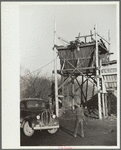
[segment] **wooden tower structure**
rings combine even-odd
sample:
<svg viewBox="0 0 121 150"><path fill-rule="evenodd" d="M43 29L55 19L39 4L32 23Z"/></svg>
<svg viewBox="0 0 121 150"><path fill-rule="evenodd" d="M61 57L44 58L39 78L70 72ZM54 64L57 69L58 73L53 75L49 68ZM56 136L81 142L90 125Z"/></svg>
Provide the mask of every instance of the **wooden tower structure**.
<svg viewBox="0 0 121 150"><path fill-rule="evenodd" d="M63 105L64 105L64 101L65 99L69 99L69 87L71 84L71 94L75 95L76 90L80 88L81 94L81 102L79 103L85 103L87 100L88 90L89 81L92 85L92 91L95 87L97 89L98 99L98 107L99 119L102 119L102 116L106 117L106 106L107 106L106 102L107 98L104 93L107 93L106 85L105 81L104 81L107 75L105 73L104 69L103 64L107 64L108 67L109 65L109 57L111 53L110 52L110 36L108 41L97 33L97 30L95 26L94 30L94 34L93 35L91 30L90 35L80 36L79 34L78 38L77 36L75 41L68 42L62 39L60 39L67 43L63 46L57 46L55 43L54 47L57 51L60 61L60 66L61 66L60 70L57 70L57 73L61 75L62 83L58 88L58 90L62 88L62 94L64 97L63 101ZM73 95L72 101L72 105L74 110L74 106L75 100ZM75 82L78 84L78 88L76 89L75 90L74 83ZM66 90L66 96L64 93L64 87ZM85 84L86 84L86 88L85 90L83 86ZM77 77L81 77L81 81L77 79L79 78ZM58 97L57 94L57 90L56 92L56 97ZM113 82L116 82L116 78L114 77L115 81ZM108 75L111 75L110 72ZM117 75L115 74L111 73L113 74L112 75ZM55 72L56 74L56 69Z"/></svg>

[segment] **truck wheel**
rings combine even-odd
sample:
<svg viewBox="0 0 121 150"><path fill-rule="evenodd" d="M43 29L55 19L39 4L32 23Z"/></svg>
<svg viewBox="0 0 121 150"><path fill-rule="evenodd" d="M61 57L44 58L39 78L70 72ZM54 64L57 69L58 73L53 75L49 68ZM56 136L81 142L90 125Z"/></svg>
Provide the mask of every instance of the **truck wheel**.
<svg viewBox="0 0 121 150"><path fill-rule="evenodd" d="M26 121L23 127L23 131L26 136L30 137L34 134L34 130L29 126L29 122L27 121Z"/></svg>
<svg viewBox="0 0 121 150"><path fill-rule="evenodd" d="M47 130L50 134L54 134L58 132L57 131L60 129L58 128L52 128L54 129Z"/></svg>

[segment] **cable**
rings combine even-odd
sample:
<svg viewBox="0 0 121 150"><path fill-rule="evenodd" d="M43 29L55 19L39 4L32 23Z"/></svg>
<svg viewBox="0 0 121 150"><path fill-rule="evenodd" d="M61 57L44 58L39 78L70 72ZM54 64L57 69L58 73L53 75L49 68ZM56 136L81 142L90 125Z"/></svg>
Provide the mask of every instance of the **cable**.
<svg viewBox="0 0 121 150"><path fill-rule="evenodd" d="M41 69L45 67L53 62L58 58L56 57L57 58L47 64L36 70L32 72L30 72L30 73L23 76L21 77L24 77L33 73L40 70Z"/></svg>

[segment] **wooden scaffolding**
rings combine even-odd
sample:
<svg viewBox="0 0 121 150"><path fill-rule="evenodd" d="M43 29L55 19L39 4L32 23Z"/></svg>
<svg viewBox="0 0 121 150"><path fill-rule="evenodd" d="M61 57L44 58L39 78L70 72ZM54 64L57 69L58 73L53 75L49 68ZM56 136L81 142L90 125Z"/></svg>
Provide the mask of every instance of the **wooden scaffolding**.
<svg viewBox="0 0 121 150"><path fill-rule="evenodd" d="M99 119L101 119L107 115L107 98L106 94L108 90L107 86L105 85L112 83L117 83L117 73L115 68L113 73L113 71L108 71L108 73L107 74L106 69L111 70L111 68L109 68L109 57L111 53L110 52L110 36L108 40L108 41L102 37L97 33L97 30L95 26L94 30L94 34L91 33L90 35L82 36L78 36L75 41L67 42L65 40L61 39L62 40L68 45L64 46L60 46L54 45L54 49L56 49L60 60L60 66L61 66L60 70L55 70L55 76L57 76L57 73L61 75L61 79L62 83L58 88L56 85L56 90L55 97L58 98L58 94L57 90L62 89L62 95L64 96L63 103L63 107L65 106L64 102L65 100L69 101L69 94L70 96L69 90L69 86L71 86L72 102L71 101L74 110L74 102L75 104L74 97L76 92L80 87L81 95L80 93L81 98L81 102L85 103L87 101L89 81L93 86L92 85L93 96L95 87L97 89L98 99L98 107ZM78 88L75 89L74 81L78 84ZM81 81L77 79L79 78L77 77L81 77ZM86 84L86 89L84 89L84 84ZM110 78L110 81L107 81L108 78ZM58 102L57 101L56 99L56 105ZM58 109L55 110L57 110L57 115L58 113ZM66 89L66 93L65 95L65 91ZM90 37L90 42L89 40ZM108 46L105 45L107 44ZM103 67L106 66L108 67ZM57 83L57 78L56 81Z"/></svg>

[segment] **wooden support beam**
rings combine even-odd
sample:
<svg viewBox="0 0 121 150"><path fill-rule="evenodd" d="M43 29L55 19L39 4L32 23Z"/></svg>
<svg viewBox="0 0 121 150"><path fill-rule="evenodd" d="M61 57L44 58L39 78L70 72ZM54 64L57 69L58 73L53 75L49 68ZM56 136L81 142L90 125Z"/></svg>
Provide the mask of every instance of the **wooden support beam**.
<svg viewBox="0 0 121 150"><path fill-rule="evenodd" d="M102 93L102 98L103 110L103 117L105 117L105 99L104 101L105 96L104 98L104 93Z"/></svg>
<svg viewBox="0 0 121 150"><path fill-rule="evenodd" d="M86 42L86 37L84 37L85 39L85 44Z"/></svg>
<svg viewBox="0 0 121 150"><path fill-rule="evenodd" d="M74 69L72 73L74 73L76 70L87 79L93 84L95 85L87 76L82 73L79 69L74 66L68 61L65 59L63 60L66 60ZM92 50L91 54L93 52Z"/></svg>
<svg viewBox="0 0 121 150"><path fill-rule="evenodd" d="M87 78L84 82L83 80L83 83L80 85L77 79L76 80L79 86L75 91L77 91L80 87L81 89L83 85L87 80Z"/></svg>
<svg viewBox="0 0 121 150"><path fill-rule="evenodd" d="M65 105L64 96L62 99L62 106L64 110L65 113ZM65 77L61 76L61 85L64 81L64 78ZM64 84L62 87L62 95L64 95Z"/></svg>
<svg viewBox="0 0 121 150"><path fill-rule="evenodd" d="M95 76L93 79L90 75L90 77L94 82L97 86L97 81L95 80Z"/></svg>
<svg viewBox="0 0 121 150"><path fill-rule="evenodd" d="M99 54L98 45L97 32L97 26L95 26L95 34L96 48L96 68L98 68L99 68ZM102 115L101 106L101 96L99 92L98 93L98 109L99 115L99 119L102 119ZM100 83L98 82L100 82L98 77L97 79L97 90L100 91ZM96 76L100 75L99 74L99 70L97 69L96 72Z"/></svg>
<svg viewBox="0 0 121 150"><path fill-rule="evenodd" d="M75 38L81 38L90 37L94 35L95 34L91 34L91 35L79 36Z"/></svg>
<svg viewBox="0 0 121 150"><path fill-rule="evenodd" d="M71 76L72 75L68 76L64 82L57 88L60 89L61 89L63 85L65 85L71 77Z"/></svg>
<svg viewBox="0 0 121 150"><path fill-rule="evenodd" d="M67 104L69 104L69 84L66 85L67 93Z"/></svg>
<svg viewBox="0 0 121 150"><path fill-rule="evenodd" d="M104 93L106 93L106 89L105 85L102 74L102 60L100 58L100 67L101 65L100 69L101 83L103 93L102 94L102 106L103 110L102 108L103 112L103 116L105 119L105 106L106 108L105 104L105 100Z"/></svg>
<svg viewBox="0 0 121 150"><path fill-rule="evenodd" d="M92 32L92 30L90 30L91 40L92 41L93 41L95 40L91 37L93 37Z"/></svg>
<svg viewBox="0 0 121 150"><path fill-rule="evenodd" d="M97 33L98 36L102 39L109 44L111 43L109 42L104 38Z"/></svg>
<svg viewBox="0 0 121 150"><path fill-rule="evenodd" d="M84 79L82 79L82 83L81 86L79 82L76 78L76 80L78 84L81 89L81 99L84 103L84 98L86 101L86 96L84 95L83 88L83 84L85 83ZM83 77L82 76L82 78L83 78Z"/></svg>
<svg viewBox="0 0 121 150"><path fill-rule="evenodd" d="M87 79L86 88L86 101L87 103L87 99L88 87L88 81Z"/></svg>
<svg viewBox="0 0 121 150"><path fill-rule="evenodd" d="M105 83L117 83L117 80L112 80L114 81L105 81Z"/></svg>
<svg viewBox="0 0 121 150"><path fill-rule="evenodd" d="M108 93L104 94L105 100L105 115L108 116L108 112L107 101L107 94Z"/></svg>
<svg viewBox="0 0 121 150"><path fill-rule="evenodd" d="M110 30L108 30L108 42L110 43L110 34ZM108 43L108 48L110 54L110 45L111 44L109 44ZM110 56L109 54L109 58L108 61L110 61Z"/></svg>
<svg viewBox="0 0 121 150"><path fill-rule="evenodd" d="M73 95L75 95L75 91L74 84L74 80L73 78L72 85L72 91ZM72 107L74 111L74 97L72 100Z"/></svg>
<svg viewBox="0 0 121 150"><path fill-rule="evenodd" d="M95 69L95 67L85 67L83 68L78 68L78 70L81 70L79 71L84 70L91 69ZM75 69L64 69L64 71L70 71L68 70L72 71Z"/></svg>
<svg viewBox="0 0 121 150"><path fill-rule="evenodd" d="M108 73L102 73L102 76L115 75L117 75L117 72L112 72Z"/></svg>
<svg viewBox="0 0 121 150"><path fill-rule="evenodd" d="M93 98L95 90L95 86L93 84L92 96Z"/></svg>
<svg viewBox="0 0 121 150"><path fill-rule="evenodd" d="M54 60L55 58L54 63L54 69L55 75L54 73L55 79L55 95L56 109L56 116L58 117L59 116L59 112L58 101L58 86L57 73L57 64L56 53L55 55L56 51L56 47L54 46ZM56 44L56 21L55 23L54 36L54 45L57 45Z"/></svg>
<svg viewBox="0 0 121 150"><path fill-rule="evenodd" d="M111 95L112 94L108 93L108 115L111 116Z"/></svg>
<svg viewBox="0 0 121 150"><path fill-rule="evenodd" d="M90 56L89 57L85 57L79 58L78 59L79 60L88 59L92 58ZM74 60L78 60L76 59L70 59L72 58L68 59L66 59L67 61ZM80 67L80 69L81 69L81 68Z"/></svg>
<svg viewBox="0 0 121 150"><path fill-rule="evenodd" d="M81 93L81 99L84 103L83 94L84 94L83 91L83 86L84 82L83 84L84 80L84 77L82 75L82 80ZM80 86L79 82L78 83Z"/></svg>

